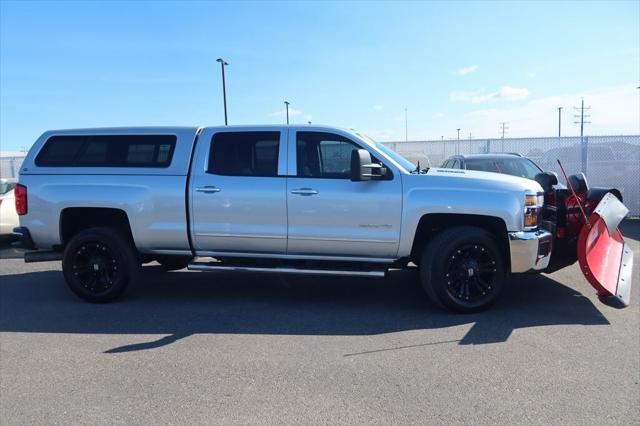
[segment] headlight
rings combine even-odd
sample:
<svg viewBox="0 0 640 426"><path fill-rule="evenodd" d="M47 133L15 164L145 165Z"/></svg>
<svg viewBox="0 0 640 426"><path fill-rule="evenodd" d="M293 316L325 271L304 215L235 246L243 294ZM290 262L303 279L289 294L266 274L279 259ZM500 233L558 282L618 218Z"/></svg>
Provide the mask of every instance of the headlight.
<svg viewBox="0 0 640 426"><path fill-rule="evenodd" d="M537 227L540 225L542 218L541 213L544 202L544 196L542 193L538 193L531 191L526 191L524 198L524 227L527 229L532 229Z"/></svg>

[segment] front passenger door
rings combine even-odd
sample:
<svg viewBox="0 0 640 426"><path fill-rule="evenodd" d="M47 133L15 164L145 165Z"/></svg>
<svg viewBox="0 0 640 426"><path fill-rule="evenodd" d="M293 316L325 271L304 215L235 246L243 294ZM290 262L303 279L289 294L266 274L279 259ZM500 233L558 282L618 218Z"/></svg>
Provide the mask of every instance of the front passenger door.
<svg viewBox="0 0 640 426"><path fill-rule="evenodd" d="M287 180L288 224L288 254L299 254L329 256L348 256L390 258L396 257L399 242L402 201L401 176L397 173L390 173L386 180L350 181L351 152L355 149L368 149L365 143L360 144L345 135L329 132L289 130L289 176Z"/></svg>

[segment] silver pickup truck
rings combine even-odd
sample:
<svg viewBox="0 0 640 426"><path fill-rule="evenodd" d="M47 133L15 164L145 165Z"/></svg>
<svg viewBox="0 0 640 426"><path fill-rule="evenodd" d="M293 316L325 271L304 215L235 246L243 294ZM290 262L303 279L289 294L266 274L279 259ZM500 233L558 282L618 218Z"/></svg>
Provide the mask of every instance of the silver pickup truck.
<svg viewBox="0 0 640 426"><path fill-rule="evenodd" d="M496 300L512 273L541 272L549 265L553 236L540 226L544 191L536 181L501 174L434 168L422 170L386 147L357 132L332 127L306 126L263 126L112 128L47 131L34 143L21 168L15 199L21 226L14 231L28 250L25 261L62 260L63 275L72 291L89 302L107 302L119 297L138 274L141 264L156 260L168 270L185 268L201 271L225 270L383 277L388 269L418 265L423 288L434 303L451 310L469 312L481 310Z"/></svg>

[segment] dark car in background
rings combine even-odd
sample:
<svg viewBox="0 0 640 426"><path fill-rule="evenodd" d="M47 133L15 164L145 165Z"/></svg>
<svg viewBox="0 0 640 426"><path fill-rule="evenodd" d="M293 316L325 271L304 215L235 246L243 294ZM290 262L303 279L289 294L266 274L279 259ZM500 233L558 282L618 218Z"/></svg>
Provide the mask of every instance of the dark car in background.
<svg viewBox="0 0 640 426"><path fill-rule="evenodd" d="M443 162L441 166L443 168L473 170L508 174L534 180L535 176L543 171L538 165L531 160L519 154L513 153L497 153L495 154L482 154L454 155Z"/></svg>

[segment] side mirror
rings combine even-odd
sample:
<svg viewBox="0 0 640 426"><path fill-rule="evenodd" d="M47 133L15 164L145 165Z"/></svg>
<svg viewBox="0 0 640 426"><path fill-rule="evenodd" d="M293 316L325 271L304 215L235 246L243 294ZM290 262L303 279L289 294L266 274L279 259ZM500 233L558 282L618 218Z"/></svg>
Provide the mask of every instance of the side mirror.
<svg viewBox="0 0 640 426"><path fill-rule="evenodd" d="M543 188L544 192L548 192L552 190L553 186L558 184L557 174L554 172L547 171L549 172L542 172L538 174L533 179L538 182L541 186Z"/></svg>
<svg viewBox="0 0 640 426"><path fill-rule="evenodd" d="M381 164L373 163L369 151L362 149L353 149L351 155L351 181L365 181L375 179L379 179L387 175L387 169L383 166Z"/></svg>

